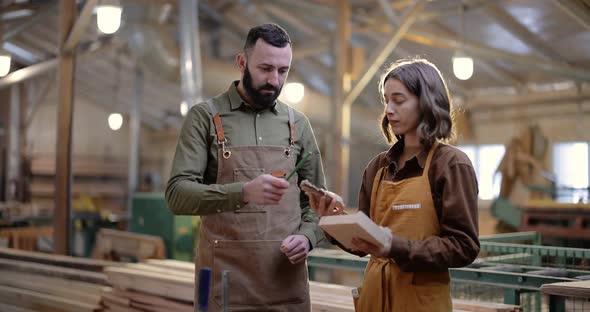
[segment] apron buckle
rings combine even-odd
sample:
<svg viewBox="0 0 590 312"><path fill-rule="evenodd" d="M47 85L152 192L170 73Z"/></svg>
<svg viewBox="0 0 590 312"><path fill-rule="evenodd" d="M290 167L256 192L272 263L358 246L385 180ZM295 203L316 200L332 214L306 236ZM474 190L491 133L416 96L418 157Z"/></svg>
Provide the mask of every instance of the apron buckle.
<svg viewBox="0 0 590 312"><path fill-rule="evenodd" d="M227 139L226 138L225 140L220 142L221 146L222 144L222 154L224 159L229 159L231 156L231 151L227 149L226 148L225 144L227 141Z"/></svg>

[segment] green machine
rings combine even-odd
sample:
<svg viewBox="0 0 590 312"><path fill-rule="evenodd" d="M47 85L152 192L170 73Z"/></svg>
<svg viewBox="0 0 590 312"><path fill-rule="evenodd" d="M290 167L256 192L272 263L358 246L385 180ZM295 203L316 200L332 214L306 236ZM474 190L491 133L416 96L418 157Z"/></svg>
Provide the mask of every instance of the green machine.
<svg viewBox="0 0 590 312"><path fill-rule="evenodd" d="M198 233L199 218L191 216L177 216L173 215L166 203L164 192L154 192L152 193L136 193L132 199L132 212L129 229L130 231L135 233L152 235L161 237L165 243L167 258L186 261L193 261L193 256L194 246L197 246L195 237L195 233Z"/></svg>

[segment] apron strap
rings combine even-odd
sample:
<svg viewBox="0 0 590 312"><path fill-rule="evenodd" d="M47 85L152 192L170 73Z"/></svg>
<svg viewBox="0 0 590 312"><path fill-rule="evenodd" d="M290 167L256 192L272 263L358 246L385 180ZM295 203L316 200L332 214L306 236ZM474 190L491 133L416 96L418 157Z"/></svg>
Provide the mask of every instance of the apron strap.
<svg viewBox="0 0 590 312"><path fill-rule="evenodd" d="M376 200L379 187L380 184L383 178L383 177L387 171L387 167L381 167L377 172L374 179L371 192L370 207L370 214L372 213L374 209L374 205L376 204Z"/></svg>
<svg viewBox="0 0 590 312"><path fill-rule="evenodd" d="M422 176L427 176L430 166L431 162L434 152L440 143L437 141L435 141L431 148L430 148L425 165L424 169L423 170Z"/></svg>
<svg viewBox="0 0 590 312"><path fill-rule="evenodd" d="M290 137L289 142L290 146L293 146L295 143L295 131L294 112L292 107L288 106L289 123L290 133Z"/></svg>
<svg viewBox="0 0 590 312"><path fill-rule="evenodd" d="M217 144L221 144L226 142L226 140L219 113L211 100L207 100L207 103L210 109L211 113L213 117L213 121L215 128L217 139Z"/></svg>
<svg viewBox="0 0 590 312"><path fill-rule="evenodd" d="M224 132L221 120L219 113L211 100L208 100L207 103L210 109L211 113L213 117L213 121L217 138L217 143L220 144L227 142ZM296 131L294 119L294 112L292 107L288 106L289 124L290 131L289 142L291 148L295 143L295 137Z"/></svg>

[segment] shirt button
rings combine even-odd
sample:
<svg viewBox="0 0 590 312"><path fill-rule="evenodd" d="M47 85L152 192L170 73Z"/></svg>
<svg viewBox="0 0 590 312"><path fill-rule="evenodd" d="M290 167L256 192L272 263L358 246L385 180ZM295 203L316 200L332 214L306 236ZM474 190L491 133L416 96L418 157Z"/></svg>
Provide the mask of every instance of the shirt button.
<svg viewBox="0 0 590 312"><path fill-rule="evenodd" d="M218 211L216 212L221 213L221 210L219 209L216 210Z"/></svg>
<svg viewBox="0 0 590 312"><path fill-rule="evenodd" d="M240 205L238 204L237 203L236 208L240 208Z"/></svg>
<svg viewBox="0 0 590 312"><path fill-rule="evenodd" d="M257 138L261 141L262 141L262 137Z"/></svg>
<svg viewBox="0 0 590 312"><path fill-rule="evenodd" d="M259 114L257 114L256 117L259 118L262 116Z"/></svg>

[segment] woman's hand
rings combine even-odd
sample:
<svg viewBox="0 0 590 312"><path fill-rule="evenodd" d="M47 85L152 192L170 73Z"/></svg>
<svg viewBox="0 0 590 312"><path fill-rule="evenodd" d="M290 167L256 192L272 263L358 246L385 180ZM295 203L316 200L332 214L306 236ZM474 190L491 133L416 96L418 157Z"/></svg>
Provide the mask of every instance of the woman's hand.
<svg viewBox="0 0 590 312"><path fill-rule="evenodd" d="M345 207L335 199L329 196L325 195L320 197L319 200L312 194L305 193L309 199L310 205L315 214L320 218L324 216L339 215L344 213L343 208Z"/></svg>
<svg viewBox="0 0 590 312"><path fill-rule="evenodd" d="M373 257L389 257L390 249L391 249L392 233L390 229L386 227L380 227L383 231L387 233L388 237L388 241L386 245L387 246L375 245L372 243L357 237L353 238L352 241L355 247L355 251L359 251L364 253L369 254Z"/></svg>

